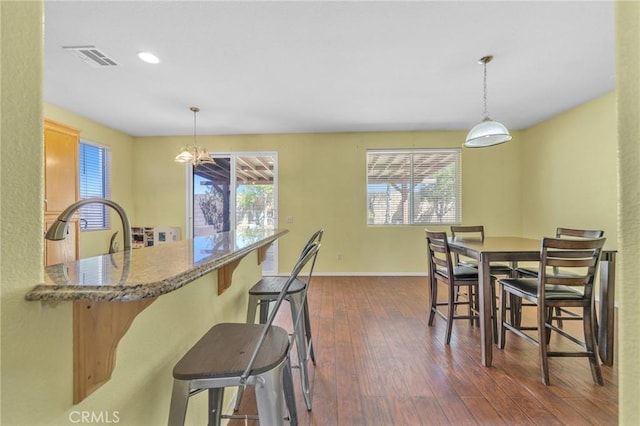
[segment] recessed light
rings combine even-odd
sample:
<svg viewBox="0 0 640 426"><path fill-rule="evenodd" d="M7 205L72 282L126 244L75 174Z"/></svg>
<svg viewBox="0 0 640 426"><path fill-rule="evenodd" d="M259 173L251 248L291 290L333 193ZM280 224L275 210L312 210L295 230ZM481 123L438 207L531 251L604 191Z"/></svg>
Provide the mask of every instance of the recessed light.
<svg viewBox="0 0 640 426"><path fill-rule="evenodd" d="M140 52L136 55L143 61L150 64L158 64L160 61L158 57L153 54L149 52Z"/></svg>

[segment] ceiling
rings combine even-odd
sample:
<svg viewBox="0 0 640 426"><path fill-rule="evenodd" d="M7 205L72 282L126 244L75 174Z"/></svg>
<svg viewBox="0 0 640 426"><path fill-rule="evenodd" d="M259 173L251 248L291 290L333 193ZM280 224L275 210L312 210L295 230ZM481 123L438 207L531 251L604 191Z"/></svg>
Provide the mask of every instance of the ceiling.
<svg viewBox="0 0 640 426"><path fill-rule="evenodd" d="M488 67L488 107L491 117L513 130L525 128L615 89L614 1L501 1L325 2L315 1L257 2L173 1L45 1L45 101L134 136L192 135L195 121L189 107L198 105L197 134L244 134L372 131L467 130L481 120L483 111L482 68L477 59L488 54L495 55ZM93 45L118 65L94 68L62 47ZM138 51L151 51L162 60L157 66L144 63L136 57Z"/></svg>

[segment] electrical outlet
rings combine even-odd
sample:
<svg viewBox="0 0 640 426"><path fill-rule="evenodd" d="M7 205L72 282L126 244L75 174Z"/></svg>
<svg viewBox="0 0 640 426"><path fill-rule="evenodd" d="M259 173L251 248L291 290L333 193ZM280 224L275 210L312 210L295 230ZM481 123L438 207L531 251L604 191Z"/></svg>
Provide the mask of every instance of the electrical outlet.
<svg viewBox="0 0 640 426"><path fill-rule="evenodd" d="M336 259L340 261L341 259L342 261L342 253L339 252L338 254L337 252Z"/></svg>
<svg viewBox="0 0 640 426"><path fill-rule="evenodd" d="M292 216L287 216L286 218L286 222L289 223L293 223L294 220Z"/></svg>

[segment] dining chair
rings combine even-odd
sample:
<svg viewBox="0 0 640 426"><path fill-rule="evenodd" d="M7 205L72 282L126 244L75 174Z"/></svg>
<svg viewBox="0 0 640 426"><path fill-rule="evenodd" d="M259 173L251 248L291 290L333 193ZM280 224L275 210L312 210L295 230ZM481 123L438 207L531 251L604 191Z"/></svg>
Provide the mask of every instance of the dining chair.
<svg viewBox="0 0 640 426"><path fill-rule="evenodd" d="M262 425L283 425L285 420L285 400L288 411L290 424L297 425L297 415L290 361L290 352L293 345L298 343L286 330L272 324L290 288L306 264L315 257L321 245L317 242L312 244L297 262L278 295L273 308L265 324L233 323L223 323L214 325L178 362L173 369L174 381L168 422L169 426L184 425L189 397L208 389L208 425L219 426L222 419L250 419L257 418ZM230 415L223 414L222 406L225 387L254 385L258 411L258 416ZM302 304L296 317L296 323L303 317ZM306 289L302 289L303 299L306 298Z"/></svg>
<svg viewBox="0 0 640 426"><path fill-rule="evenodd" d="M430 292L430 309L428 325L432 326L435 315L442 317L447 322L445 338L445 343L450 344L453 320L468 319L473 326L474 321L479 323L478 300L478 287L479 277L477 268L465 266L458 266L453 263L446 232L438 232L425 230L427 243ZM491 308L493 320L493 334L497 335L495 295L493 276L491 282ZM444 303L438 301L438 282L445 284L447 288L447 299ZM459 287L466 287L467 301L460 301L457 296ZM468 314L458 314L456 308L460 305L468 305ZM437 307L444 306L448 307L446 314Z"/></svg>
<svg viewBox="0 0 640 426"><path fill-rule="evenodd" d="M604 237L604 230L587 230L568 228L558 227L556 230L556 238L585 238L592 239ZM581 315L575 312L561 308L557 308L555 318L559 327L563 327L563 320L581 320ZM519 267L514 270L517 277L536 278L538 275L538 269L525 267ZM517 318L521 318L521 313L520 311L516 314ZM522 306L527 306L526 304Z"/></svg>
<svg viewBox="0 0 640 426"><path fill-rule="evenodd" d="M475 225L471 226L467 225L455 225L450 227L452 240L463 239L467 240L476 238L480 241L484 241L485 237L484 229L484 225ZM502 264L493 264L489 266L491 275L500 275L511 276L514 270L511 266ZM454 252L454 260L456 265L463 266L468 266L476 268L478 267L477 263L474 259L466 258Z"/></svg>
<svg viewBox="0 0 640 426"><path fill-rule="evenodd" d="M603 381L598 358L593 287L598 264L605 238L587 239L543 238L541 246L541 262L537 278L508 278L499 280L500 294L500 321L499 348L505 349L506 329L538 345L541 363L542 381L545 385L550 385L548 357L585 357L589 359L593 381L602 386ZM512 296L517 296L537 306L537 326L532 328L506 322L506 300ZM552 324L554 308L568 308L582 308L582 316L584 340L580 340ZM568 339L583 349L582 351L551 351L549 348L552 331ZM537 329L537 339L525 333L525 329Z"/></svg>
<svg viewBox="0 0 640 426"><path fill-rule="evenodd" d="M454 240L465 239L463 240L476 239L482 242L485 238L484 227L483 225L454 225L450 227L452 240ZM503 264L496 264L494 263L490 265L490 274L493 276L501 276L510 277L514 275L515 268L511 266ZM475 268L478 268L477 260L464 257L454 252L454 257L455 265L462 266L467 266ZM494 333L494 340L497 344L497 335ZM493 290L493 294L495 294L495 287ZM495 303L497 304L497 299Z"/></svg>
<svg viewBox="0 0 640 426"><path fill-rule="evenodd" d="M306 280L296 278L286 293L286 299L290 305L293 324L299 324L292 329L296 340L297 358L298 364L293 367L298 368L300 372L301 387L308 412L312 409L312 401L309 383L308 359L315 365L315 353L312 338L308 304L306 298L302 297L308 292L311 281L318 252L317 250L311 262ZM259 323L265 323L268 315L270 304L275 301L287 281L287 277L273 276L262 278L253 286L249 290L249 296L247 312L247 323L254 323L256 318L256 311L259 306ZM324 229L319 229L311 235L302 250L300 257L301 259L314 243L320 244L324 233ZM239 388L233 410L238 411L243 395L243 388ZM301 306L303 316L297 323L296 316Z"/></svg>

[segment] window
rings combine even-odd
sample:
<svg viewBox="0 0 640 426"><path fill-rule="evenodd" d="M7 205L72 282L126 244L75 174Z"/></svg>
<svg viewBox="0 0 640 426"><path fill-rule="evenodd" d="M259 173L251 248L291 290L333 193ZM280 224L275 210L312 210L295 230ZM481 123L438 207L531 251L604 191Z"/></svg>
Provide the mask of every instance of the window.
<svg viewBox="0 0 640 426"><path fill-rule="evenodd" d="M460 149L441 150L430 149L426 150L367 150L367 183L368 225L453 224L461 222L461 198Z"/></svg>
<svg viewBox="0 0 640 426"><path fill-rule="evenodd" d="M80 185L80 198L83 199L93 197L110 198L110 151L106 148L82 142L80 144L79 163ZM80 226L81 230L97 230L108 229L110 225L106 206L102 204L93 203L80 207Z"/></svg>

